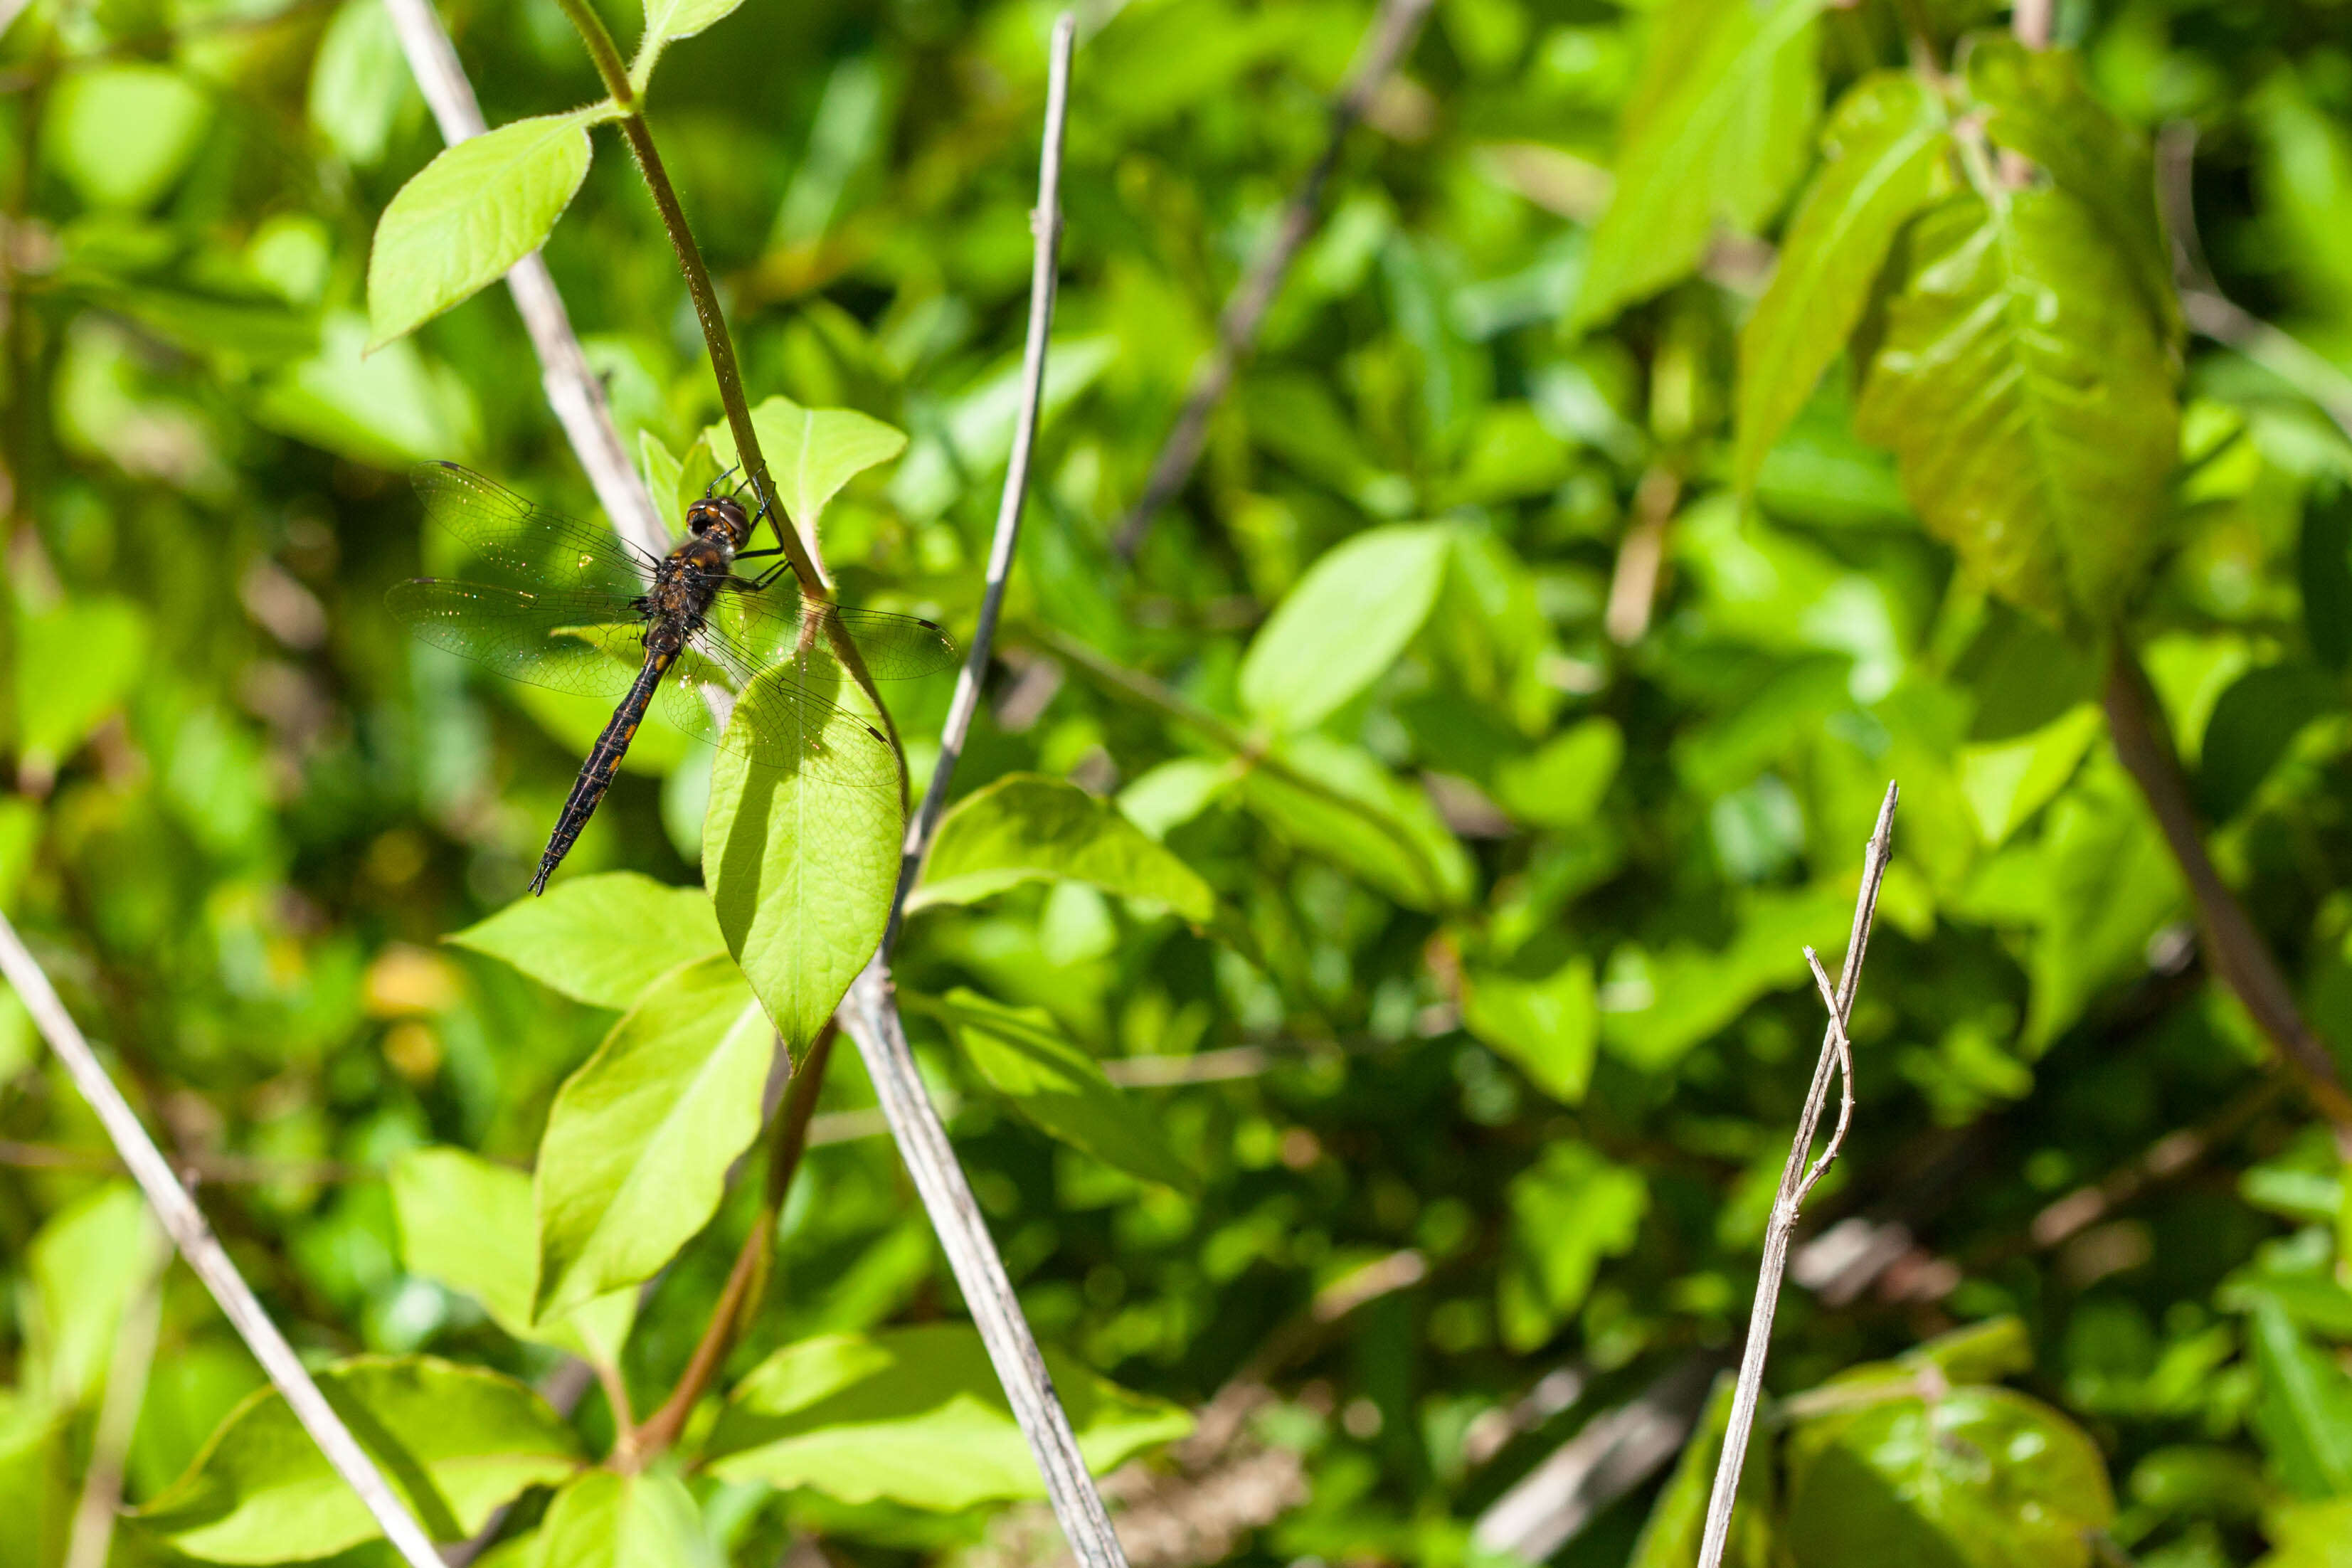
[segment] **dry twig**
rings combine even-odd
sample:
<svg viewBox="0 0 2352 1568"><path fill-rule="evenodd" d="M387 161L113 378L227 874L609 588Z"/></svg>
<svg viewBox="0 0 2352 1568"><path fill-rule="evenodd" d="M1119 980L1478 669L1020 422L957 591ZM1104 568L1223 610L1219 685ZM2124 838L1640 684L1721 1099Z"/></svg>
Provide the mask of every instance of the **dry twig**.
<svg viewBox="0 0 2352 1568"><path fill-rule="evenodd" d="M411 1568L443 1568L426 1534L331 1407L212 1232L205 1219L99 1060L11 923L0 913L0 967L100 1121L178 1250L205 1284L333 1468L354 1490Z"/></svg>
<svg viewBox="0 0 2352 1568"><path fill-rule="evenodd" d="M908 834L889 922L875 957L850 987L837 1016L859 1048L869 1078L1016 1418L1040 1467L1049 1500L1079 1562L1088 1568L1125 1568L1126 1559L976 1202L936 1110L925 1094L893 995L888 959L971 722L1015 549L1042 395L1055 287L1059 226L1058 185L1074 20L1066 12L1055 25L1038 201L1032 221L1035 238L1021 405L979 620L942 736L940 761Z"/></svg>
<svg viewBox="0 0 2352 1568"><path fill-rule="evenodd" d="M1849 942L1834 993L1809 949L1806 956L1823 989L1830 1017L1819 1059L1767 1229L1756 1292L1735 1396L1710 1498L1699 1568L1719 1568L1760 1392L1773 1318L1801 1200L1834 1157L1851 1116L1851 1056L1845 1035L1869 939L1879 889L1891 856L1891 826L1900 791L1890 783L1867 850ZM1843 1068L1849 1085L1838 1124L1820 1161L1807 1163L1826 1103L1831 1075Z"/></svg>

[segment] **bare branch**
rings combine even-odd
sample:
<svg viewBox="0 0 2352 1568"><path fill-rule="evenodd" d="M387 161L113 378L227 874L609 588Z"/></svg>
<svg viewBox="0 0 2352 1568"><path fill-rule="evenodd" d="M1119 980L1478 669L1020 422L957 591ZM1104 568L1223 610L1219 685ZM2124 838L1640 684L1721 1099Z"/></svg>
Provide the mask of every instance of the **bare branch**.
<svg viewBox="0 0 2352 1568"><path fill-rule="evenodd" d="M1210 416L1229 388L1236 368L1252 349L1259 327L1296 256L1318 224L1323 192L1349 135L1416 39L1433 0L1383 0L1349 77L1332 104L1326 147L1282 211L1271 243L1233 290L1220 316L1217 345L1195 374L1185 403L1153 466L1141 495L1114 535L1113 548L1121 560L1131 560L1157 513L1184 487L1200 458Z"/></svg>
<svg viewBox="0 0 2352 1568"><path fill-rule="evenodd" d="M99 1119L176 1247L205 1284L333 1468L352 1487L411 1568L442 1568L430 1540L332 1409L211 1231L205 1219L102 1066L5 914L0 914L0 967Z"/></svg>
<svg viewBox="0 0 2352 1568"><path fill-rule="evenodd" d="M849 990L837 1015L858 1047L869 1078L1019 1425L1032 1447L1057 1519L1079 1563L1089 1568L1126 1568L1123 1552L992 1240L935 1108L926 1096L895 1002L887 959L974 714L1017 538L1043 386L1054 300L1059 221L1058 185L1075 18L1066 12L1054 27L1037 206L1032 217L1035 241L1022 403L980 617L942 737L940 758L903 848L898 884L883 944Z"/></svg>
<svg viewBox="0 0 2352 1568"><path fill-rule="evenodd" d="M1849 942L1835 992L1825 995L1831 1018L1768 1226L1738 1381L1710 1498L1698 1568L1720 1568L1741 1472L1758 1405L1778 1297L1802 1197L1835 1150L1847 1124L1843 1115L1821 1165L1808 1174L1808 1157L1826 1104L1831 1074L1843 1065L1852 1070L1844 1036L1864 960L1879 889L1891 857L1891 828L1900 790L1890 783L1867 850Z"/></svg>
<svg viewBox="0 0 2352 1568"><path fill-rule="evenodd" d="M1834 1161L1848 1132L1854 1103L1853 1058L1850 1043L1842 1020L1837 994L1815 952L1809 944L1802 951L1820 994L1829 1011L1829 1030L1836 1048L1842 1091L1839 1119L1827 1145L1800 1183L1793 1199L1799 1206Z"/></svg>
<svg viewBox="0 0 2352 1568"><path fill-rule="evenodd" d="M545 394L613 525L625 539L658 556L669 548L669 526L655 507L622 444L600 380L592 371L542 256L535 251L509 271L507 282L541 365ZM411 70L448 145L485 133L486 125L476 97L431 0L384 0Z"/></svg>

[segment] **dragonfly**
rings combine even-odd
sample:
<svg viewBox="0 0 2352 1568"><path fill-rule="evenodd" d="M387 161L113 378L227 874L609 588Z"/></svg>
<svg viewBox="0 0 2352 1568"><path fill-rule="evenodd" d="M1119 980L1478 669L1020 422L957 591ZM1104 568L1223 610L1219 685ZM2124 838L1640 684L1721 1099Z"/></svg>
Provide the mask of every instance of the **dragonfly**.
<svg viewBox="0 0 2352 1568"><path fill-rule="evenodd" d="M831 700L849 679L837 649L845 639L875 679L913 679L946 669L956 660L955 645L934 621L884 612L847 608L803 594L787 561L748 577L736 565L782 552L746 549L760 521L716 480L684 513L685 538L657 557L603 530L549 511L454 461L421 464L410 475L428 519L468 546L476 562L502 582L415 577L394 586L386 598L391 613L423 640L518 680L564 692L617 700L612 717L582 767L530 885L541 894L598 805L648 710L682 732L767 766L851 789L898 789L896 752L881 731Z"/></svg>

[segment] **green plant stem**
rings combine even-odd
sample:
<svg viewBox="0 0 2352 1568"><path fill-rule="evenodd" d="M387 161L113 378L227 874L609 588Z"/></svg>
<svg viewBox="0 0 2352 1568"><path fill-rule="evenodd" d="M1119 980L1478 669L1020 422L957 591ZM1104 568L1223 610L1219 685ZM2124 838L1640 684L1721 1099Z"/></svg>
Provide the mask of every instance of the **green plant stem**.
<svg viewBox="0 0 2352 1568"><path fill-rule="evenodd" d="M772 1152L762 1204L741 1247L703 1334L671 1394L615 1452L615 1468L635 1470L675 1444L688 1419L758 1310L768 1279L775 1228L793 1179L808 1145L808 1132L837 1030L829 1021L795 1067L783 1104L772 1129Z"/></svg>
<svg viewBox="0 0 2352 1568"><path fill-rule="evenodd" d="M626 64L604 24L586 0L557 0L582 37L614 103L623 112L619 122L673 247L704 333L718 389L740 460L769 515L771 524L805 593L821 600L831 598L831 582L824 571L814 538L802 539L795 519L790 527L775 493L751 416L730 331L711 279L644 116L642 100L630 82ZM860 665L852 668L863 685L869 679Z"/></svg>

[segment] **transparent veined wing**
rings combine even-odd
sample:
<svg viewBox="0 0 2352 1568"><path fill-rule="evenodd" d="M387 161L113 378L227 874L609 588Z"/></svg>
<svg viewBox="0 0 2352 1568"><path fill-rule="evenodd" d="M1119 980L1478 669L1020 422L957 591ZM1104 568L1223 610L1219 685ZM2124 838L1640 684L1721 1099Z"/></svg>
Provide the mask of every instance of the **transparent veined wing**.
<svg viewBox="0 0 2352 1568"><path fill-rule="evenodd" d="M877 679L916 679L953 668L958 656L956 647L941 627L929 620L887 612L841 607L809 599L788 579L761 591L724 591L713 604L708 618L709 630L755 668L764 668L811 648L837 649L834 633L845 634L855 645L869 673Z"/></svg>
<svg viewBox="0 0 2352 1568"><path fill-rule="evenodd" d="M644 659L642 625L610 621L614 607L608 595L546 592L455 580L420 578L398 584L386 594L389 610L422 640L480 664L511 679L564 692L617 698L631 685Z"/></svg>
<svg viewBox="0 0 2352 1568"><path fill-rule="evenodd" d="M595 618L606 621L627 620L626 606L645 590L655 563L609 531L548 511L478 473L449 461L423 463L411 470L411 478L427 516L437 525L469 546L478 563L534 585L611 600L614 609Z"/></svg>

